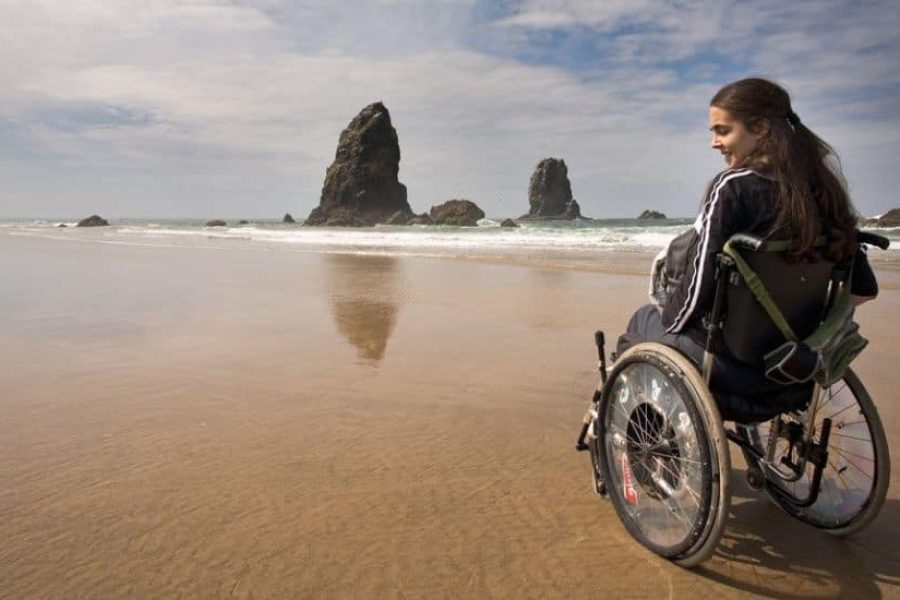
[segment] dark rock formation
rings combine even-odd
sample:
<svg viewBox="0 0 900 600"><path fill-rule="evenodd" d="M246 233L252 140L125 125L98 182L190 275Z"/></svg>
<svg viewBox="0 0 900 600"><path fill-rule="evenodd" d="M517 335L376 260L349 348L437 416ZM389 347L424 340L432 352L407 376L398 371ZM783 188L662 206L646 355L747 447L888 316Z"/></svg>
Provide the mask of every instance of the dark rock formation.
<svg viewBox="0 0 900 600"><path fill-rule="evenodd" d="M485 217L485 213L471 201L462 199L454 199L432 207L430 213L431 218L436 225L477 226L477 221Z"/></svg>
<svg viewBox="0 0 900 600"><path fill-rule="evenodd" d="M636 218L641 219L667 219L666 215L660 212L653 210L643 210L643 212Z"/></svg>
<svg viewBox="0 0 900 600"><path fill-rule="evenodd" d="M389 113L383 104L379 102L365 107L341 133L334 162L327 169L319 206L313 209L304 225L337 225L352 226L371 225L384 222L398 211L413 216L408 203L406 187L398 181L400 150L396 131L392 125Z"/></svg>
<svg viewBox="0 0 900 600"><path fill-rule="evenodd" d="M324 223L319 223L326 226L359 227L371 226L373 223L368 223L362 220L350 211L340 207L330 212ZM308 219L304 224L310 224Z"/></svg>
<svg viewBox="0 0 900 600"><path fill-rule="evenodd" d="M501 222L500 227L516 228L520 227L513 219L509 218L508 218Z"/></svg>
<svg viewBox="0 0 900 600"><path fill-rule="evenodd" d="M211 220L206 223L206 227L223 227L227 225L226 221L215 219L217 220Z"/></svg>
<svg viewBox="0 0 900 600"><path fill-rule="evenodd" d="M866 227L876 227L889 228L900 227L900 208L896 208L890 210L879 217L861 220L860 225Z"/></svg>
<svg viewBox="0 0 900 600"><path fill-rule="evenodd" d="M282 222L285 223L290 223L292 224L296 222L290 213L286 213L283 218Z"/></svg>
<svg viewBox="0 0 900 600"><path fill-rule="evenodd" d="M433 225L434 223L431 217L428 213L421 213L423 214L413 216L407 223L409 225Z"/></svg>
<svg viewBox="0 0 900 600"><path fill-rule="evenodd" d="M386 220L384 224L391 225L407 225L411 217L410 215L402 211L397 211Z"/></svg>
<svg viewBox="0 0 900 600"><path fill-rule="evenodd" d="M68 227L67 224L63 223L61 223L56 226L59 228L64 228Z"/></svg>
<svg viewBox="0 0 900 600"><path fill-rule="evenodd" d="M520 219L573 219L581 217L580 208L573 198L566 165L563 159L545 158L537 165L531 177L529 185L529 212Z"/></svg>
<svg viewBox="0 0 900 600"><path fill-rule="evenodd" d="M243 225L249 224L249 221L247 220L239 220L238 224Z"/></svg>
<svg viewBox="0 0 900 600"><path fill-rule="evenodd" d="M580 211L580 207L574 198L569 202L567 203L563 218L568 220L581 219L586 218L581 215Z"/></svg>
<svg viewBox="0 0 900 600"><path fill-rule="evenodd" d="M77 227L87 227L104 226L108 226L109 224L106 220L99 216L95 214L81 220L77 223Z"/></svg>

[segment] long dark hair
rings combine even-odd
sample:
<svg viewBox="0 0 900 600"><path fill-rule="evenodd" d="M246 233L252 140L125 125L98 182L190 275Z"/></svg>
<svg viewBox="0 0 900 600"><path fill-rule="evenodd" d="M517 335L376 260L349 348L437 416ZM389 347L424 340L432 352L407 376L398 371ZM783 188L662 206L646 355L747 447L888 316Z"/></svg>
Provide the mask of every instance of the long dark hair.
<svg viewBox="0 0 900 600"><path fill-rule="evenodd" d="M856 246L856 214L847 192L838 157L832 147L806 127L792 109L789 94L779 85L761 78L747 78L724 86L713 97L709 105L726 110L752 132L767 130L756 149L740 166L752 168L771 175L777 181L778 191L775 230L798 243L793 257L814 260L823 255L829 260L840 261L850 257ZM814 248L815 237L822 234L827 236L827 246L821 253Z"/></svg>

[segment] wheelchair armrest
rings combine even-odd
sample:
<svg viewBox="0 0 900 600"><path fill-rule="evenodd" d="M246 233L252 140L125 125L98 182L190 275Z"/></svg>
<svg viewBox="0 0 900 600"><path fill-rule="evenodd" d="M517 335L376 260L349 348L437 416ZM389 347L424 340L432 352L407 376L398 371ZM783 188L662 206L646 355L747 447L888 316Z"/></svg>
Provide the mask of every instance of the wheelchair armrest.
<svg viewBox="0 0 900 600"><path fill-rule="evenodd" d="M748 250L755 251L759 250L765 241L761 238L750 234L743 233L739 233L731 236L728 241L735 247Z"/></svg>
<svg viewBox="0 0 900 600"><path fill-rule="evenodd" d="M857 236L858 243L863 243L875 246L883 250L889 249L890 241L888 238L881 235L870 232L862 231L858 231Z"/></svg>

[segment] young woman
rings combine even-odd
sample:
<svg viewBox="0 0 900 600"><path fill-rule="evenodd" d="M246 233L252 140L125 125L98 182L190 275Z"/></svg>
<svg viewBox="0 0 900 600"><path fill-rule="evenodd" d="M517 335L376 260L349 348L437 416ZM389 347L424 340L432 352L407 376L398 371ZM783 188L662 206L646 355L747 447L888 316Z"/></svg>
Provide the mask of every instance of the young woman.
<svg viewBox="0 0 900 600"><path fill-rule="evenodd" d="M855 212L849 199L833 149L804 125L792 108L788 93L775 83L757 77L734 82L720 89L710 101L709 118L713 149L721 153L728 168L714 177L693 228L673 241L657 260L652 295L656 304L644 306L634 314L617 346L618 353L641 341L657 341L677 348L700 365L707 333L703 318L711 306L714 289L714 260L726 241L735 233L748 233L764 238L796 240L792 260L854 261L852 292L857 303L877 295L877 284L863 252L857 249ZM715 391L718 380L742 395L769 392L773 386L760 372L731 358L726 352L716 358L712 386ZM826 246L815 246L816 237L825 235ZM725 406L722 417L730 417Z"/></svg>

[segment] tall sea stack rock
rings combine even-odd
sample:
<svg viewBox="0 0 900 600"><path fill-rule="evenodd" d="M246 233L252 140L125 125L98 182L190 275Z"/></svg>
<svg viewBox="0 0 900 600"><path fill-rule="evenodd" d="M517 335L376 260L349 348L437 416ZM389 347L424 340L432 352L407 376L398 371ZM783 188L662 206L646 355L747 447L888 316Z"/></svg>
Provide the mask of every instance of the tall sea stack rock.
<svg viewBox="0 0 900 600"><path fill-rule="evenodd" d="M563 159L545 158L537 166L531 177L529 187L529 212L520 219L570 219L581 218L580 209L573 197L565 163Z"/></svg>
<svg viewBox="0 0 900 600"><path fill-rule="evenodd" d="M304 225L317 225L366 226L384 222L399 211L412 217L413 213L408 203L406 187L398 181L400 150L396 131L392 125L388 109L379 102L365 107L341 133L335 159L327 170L319 206L313 209Z"/></svg>

